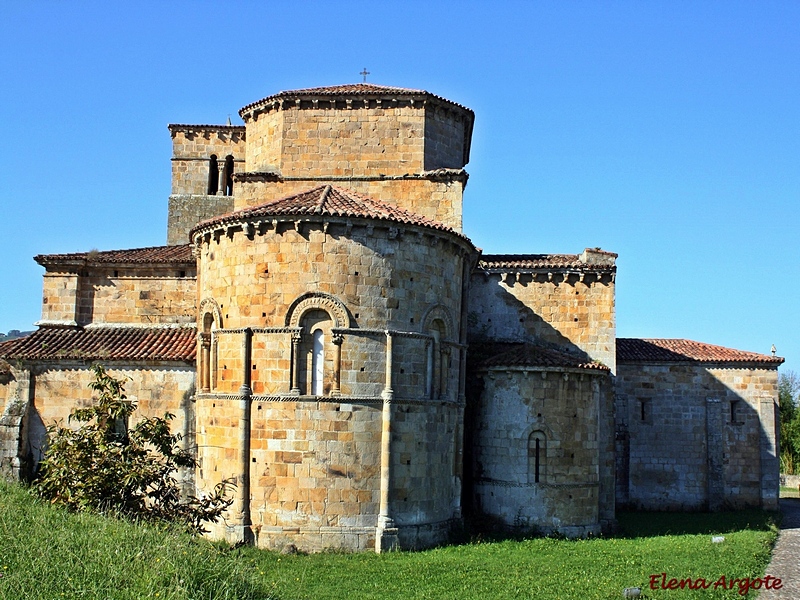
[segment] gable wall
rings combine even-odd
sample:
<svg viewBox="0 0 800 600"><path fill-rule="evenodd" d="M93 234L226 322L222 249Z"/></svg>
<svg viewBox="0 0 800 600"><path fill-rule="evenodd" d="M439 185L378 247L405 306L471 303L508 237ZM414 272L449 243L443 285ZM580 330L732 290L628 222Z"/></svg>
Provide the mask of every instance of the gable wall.
<svg viewBox="0 0 800 600"><path fill-rule="evenodd" d="M528 341L558 347L574 353L584 353L589 359L600 361L614 372L616 363L615 334L615 284L606 273L599 282L594 275L587 275L585 282L577 281L578 275L569 275L566 284L561 274L554 274L553 281L543 281L547 274L538 274L534 281L531 274L521 274L518 282L513 272L501 274L493 273L487 276L479 271L471 275L469 297L469 335L471 340Z"/></svg>

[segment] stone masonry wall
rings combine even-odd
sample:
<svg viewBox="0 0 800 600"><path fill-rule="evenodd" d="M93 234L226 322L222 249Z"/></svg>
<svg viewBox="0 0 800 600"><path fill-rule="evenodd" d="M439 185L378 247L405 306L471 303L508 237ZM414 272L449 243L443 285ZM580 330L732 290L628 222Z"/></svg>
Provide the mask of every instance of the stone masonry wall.
<svg viewBox="0 0 800 600"><path fill-rule="evenodd" d="M302 551L317 551L328 548L367 549L374 547L380 473L381 408L367 404L306 401L299 400L292 402L254 402L251 413L250 442L250 510L257 544L261 547L280 549L292 542ZM200 488L225 479L236 479L235 450L238 446L237 432L239 413L238 402L202 397L198 403L198 440L203 460L198 475ZM215 537L223 537L234 515L229 511L228 520L215 528Z"/></svg>
<svg viewBox="0 0 800 600"><path fill-rule="evenodd" d="M189 233L194 226L201 221L234 211L234 196L206 195L173 195L169 197L168 206L167 245L177 245L189 243Z"/></svg>
<svg viewBox="0 0 800 600"><path fill-rule="evenodd" d="M88 365L77 362L62 361L57 364L35 363L18 372L12 386L4 386L21 406L14 410L26 421L19 420L14 425L18 443L27 448L28 459L33 468L40 458L46 427L55 423L67 424L72 409L91 405L93 391L88 387L93 377ZM159 364L105 365L109 374L125 381L125 391L129 400L137 401L138 409L132 416L131 426L146 417L162 417L167 411L176 417L171 423L173 432L182 433L186 447L194 446L194 409L193 402L195 371L193 366L163 363ZM0 444L11 439L13 431L0 432ZM2 446L0 452L6 458L12 450ZM4 424L13 425L10 421L0 419L0 430ZM11 404L6 402L4 413ZM24 389L20 389L20 383L24 383Z"/></svg>
<svg viewBox="0 0 800 600"><path fill-rule="evenodd" d="M471 340L522 341L535 341L540 344L551 345L573 352L584 353L589 359L600 361L614 372L616 363L615 328L615 284L607 273L598 281L595 275L588 275L585 283L578 281L578 275L569 275L566 283L562 274L555 274L552 281L547 281L547 274L536 274L535 281L532 274L520 274L518 282L514 273L485 275L477 272L471 276L469 300L469 335Z"/></svg>
<svg viewBox="0 0 800 600"><path fill-rule="evenodd" d="M82 272L47 271L43 278L42 321L85 325L90 323L185 324L195 321L196 280L194 268L182 270L178 267L170 269L160 269L146 265L134 267L93 267Z"/></svg>
<svg viewBox="0 0 800 600"><path fill-rule="evenodd" d="M601 518L614 509L600 504L610 499L600 496L601 470L609 470L603 463L600 417L602 382L607 376L557 371L516 369L489 370L482 374L483 390L474 407L474 419L470 432L473 456L474 499L479 512L495 518L508 527L535 528L545 532L555 531L572 536L599 532ZM536 482L535 438L540 442L539 477Z"/></svg>
<svg viewBox="0 0 800 600"><path fill-rule="evenodd" d="M75 323L78 317L77 312L78 306L77 302L78 294L79 278L77 272L59 271L47 271L43 278L42 320L54 322Z"/></svg>
<svg viewBox="0 0 800 600"><path fill-rule="evenodd" d="M428 171L443 168L461 168L464 164L465 122L461 119L455 119L449 111L427 110L425 117L425 137L424 170Z"/></svg>
<svg viewBox="0 0 800 600"><path fill-rule="evenodd" d="M387 389L388 330L392 339L392 429L390 457L393 472L390 507L403 546L424 546L443 540L460 504L457 431L462 409L458 405L460 350L461 273L470 246L452 235L371 221L355 222L332 218L326 222L270 222L249 236L239 227L201 234L199 287L201 329L212 318L209 355L211 389L198 398L199 486L202 490L239 476L242 459L250 466L249 518L259 546L277 548L292 543L305 550L329 548L366 549L375 545L381 477L382 402ZM313 315L312 323L324 331L323 395L312 395L310 329L303 315ZM254 395L250 415L250 447L245 459L241 456L241 407L239 395L246 367ZM243 517L235 505L213 534L230 538ZM340 388L334 393L335 355L340 352ZM438 343L428 329L433 321L445 332ZM432 384L428 364L436 364L441 383ZM249 362L245 364L247 336L251 336ZM299 392L292 390L295 368ZM337 351L332 335L342 337ZM440 356L431 363L430 353Z"/></svg>
<svg viewBox="0 0 800 600"><path fill-rule="evenodd" d="M208 194L209 170L209 158L214 155L222 162L228 155L233 156L235 162L234 173L243 168L245 153L245 135L243 126L191 126L171 125L170 131L173 142L172 169L172 196L198 195Z"/></svg>
<svg viewBox="0 0 800 600"><path fill-rule="evenodd" d="M321 108L291 107L259 114L254 118L246 118L247 136L247 171L278 171L282 176L325 177L329 176L402 175L437 168L462 168L464 164L465 123L452 113L435 111L432 107L414 107L406 103L380 109L372 102L367 108Z"/></svg>
<svg viewBox="0 0 800 600"><path fill-rule="evenodd" d="M402 331L421 331L424 312L436 305L442 305L450 314L453 326L457 327L461 300L462 255L467 242L416 230L404 230L392 225L348 224L332 219L324 232L322 222L301 223L299 232L293 222L265 223L266 229L251 240L239 229L230 236L216 234L202 245L199 280L201 298L213 298L220 304L223 328L256 327L283 327L290 304L307 292L319 292L330 294L340 299L350 311L354 326L363 329L396 329ZM458 339L458 331L453 331L450 339Z"/></svg>
<svg viewBox="0 0 800 600"><path fill-rule="evenodd" d="M617 380L617 492L620 503L646 509L667 510L754 506L777 507L778 474L774 408L777 397L777 369L708 366L693 364L619 364Z"/></svg>
<svg viewBox="0 0 800 600"><path fill-rule="evenodd" d="M166 271L144 267L134 268L106 269L93 268L85 277L80 277L78 320L79 324L98 323L183 324L195 322L196 277L194 269Z"/></svg>

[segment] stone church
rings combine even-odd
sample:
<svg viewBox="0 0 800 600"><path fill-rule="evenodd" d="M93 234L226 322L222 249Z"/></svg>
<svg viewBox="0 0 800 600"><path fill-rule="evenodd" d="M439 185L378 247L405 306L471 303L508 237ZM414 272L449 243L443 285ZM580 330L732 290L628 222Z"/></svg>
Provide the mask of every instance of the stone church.
<svg viewBox="0 0 800 600"><path fill-rule="evenodd" d="M89 366L97 361L125 380L128 397L137 401L139 417L171 412L187 447L197 451L198 469L185 475L186 489L199 494L227 481L235 502L210 535L275 549L292 544L302 550L419 548L441 543L466 516L506 527L577 536L597 533L614 521L616 508L700 510L752 506L775 509L778 497L777 370L783 359L681 339L617 339L615 331L615 254L593 247L574 254L491 255L476 248L462 230L462 203L474 118L472 110L426 91L365 84L282 91L241 108L244 125L169 125L173 146L167 246L34 257L44 269L42 317L34 334L0 345L0 470L6 477L31 478L41 457L46 425L66 419L71 409L91 401Z"/></svg>

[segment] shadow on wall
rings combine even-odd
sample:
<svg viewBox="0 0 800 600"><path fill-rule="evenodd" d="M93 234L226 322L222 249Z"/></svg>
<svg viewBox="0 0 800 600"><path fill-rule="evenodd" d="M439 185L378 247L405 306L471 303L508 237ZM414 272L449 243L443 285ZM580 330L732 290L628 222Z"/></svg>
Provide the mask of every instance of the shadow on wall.
<svg viewBox="0 0 800 600"><path fill-rule="evenodd" d="M779 462L776 451L777 418L773 395L769 393L770 379L777 381L777 370L736 368L711 368L683 357L684 363L662 363L658 364L622 363L618 365L615 405L616 419L616 495L618 508L646 510L715 510L751 507L777 508ZM744 385L757 386L750 396L734 390Z"/></svg>
<svg viewBox="0 0 800 600"><path fill-rule="evenodd" d="M524 279L520 282L513 279L497 286L497 280L480 277L476 296L471 296L468 337L469 342L466 392L463 506L467 517L475 525L488 524L487 515L517 503L534 526L576 529L579 523L586 530L576 535L584 535L601 520L613 517L613 427L610 382L606 371L586 371L595 376L602 375L599 389L592 394L591 387L576 387L577 378L567 381L564 369L574 372L581 364L594 362L590 355L534 310L540 300L545 304L540 310L558 308L558 304L569 306L578 295L574 285L560 281L559 299L548 304L537 289L520 290L521 300L505 287L541 285ZM524 411L534 399L523 394L518 405L512 406L505 399L484 397L487 382L479 372L484 362L507 351L502 360L509 359L509 368L535 366L558 375L558 386L537 377L533 381L523 377L522 382L546 389L548 409L529 413L524 441L498 439L508 434L507 428L491 432L480 429L486 406ZM573 313L555 312L554 320L579 334L589 325L584 297L580 297ZM575 406L576 417L588 408L585 402L600 402L579 428L574 421L562 419L565 406L555 410L550 401L563 402L565 393L571 394L567 403ZM568 475L565 464L578 454L587 452L582 443L568 440L585 439L587 434L599 436L601 443L590 452L590 460ZM494 497L495 507L482 507L477 484L493 480L504 480L501 497ZM494 442L496 436L513 464L502 466L496 460L485 466L481 457ZM537 478L544 462L557 469L562 488ZM563 439L566 445L549 450L549 442ZM614 352L613 329L608 328L608 347ZM528 349L518 352L522 342L545 350ZM501 527L508 529L513 524L506 518ZM538 509L532 508L531 503L542 504ZM601 330L594 339L603 339Z"/></svg>

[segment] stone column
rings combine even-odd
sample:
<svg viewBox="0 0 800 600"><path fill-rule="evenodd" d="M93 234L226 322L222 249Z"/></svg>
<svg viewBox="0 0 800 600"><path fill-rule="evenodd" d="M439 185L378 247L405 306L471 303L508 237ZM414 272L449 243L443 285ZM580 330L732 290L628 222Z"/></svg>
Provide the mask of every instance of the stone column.
<svg viewBox="0 0 800 600"><path fill-rule="evenodd" d="M291 386L290 393L299 396L300 392L299 383L300 351L300 344L302 340L302 334L299 332L293 332L292 337L291 375Z"/></svg>
<svg viewBox="0 0 800 600"><path fill-rule="evenodd" d="M201 392L206 393L210 391L210 377L211 363L210 358L211 336L208 332L199 334L200 342L200 366L200 378Z"/></svg>
<svg viewBox="0 0 800 600"><path fill-rule="evenodd" d="M335 348L333 382L331 392L331 396L340 396L340 383L341 361L341 348L343 341L343 336L335 332L332 336L332 342Z"/></svg>
<svg viewBox="0 0 800 600"><path fill-rule="evenodd" d="M225 159L219 160L219 158L217 162L218 174L218 189L216 195L220 196L224 196L226 183L224 170L225 166Z"/></svg>
<svg viewBox="0 0 800 600"><path fill-rule="evenodd" d="M386 330L386 373L385 386L382 394L383 402L381 440L381 468L379 512L375 544L375 550L379 553L394 549L398 544L398 531L391 517L390 510L391 470L391 434L392 410L391 406L393 397L392 382L392 334Z"/></svg>
<svg viewBox="0 0 800 600"><path fill-rule="evenodd" d="M250 429L252 393L251 386L251 365L252 331L249 327L243 331L242 342L242 384L239 390L239 425L238 429L239 455L239 473L237 477L237 484L239 488L239 495L236 510L236 521L240 524L241 532L236 532L235 539L250 544L253 540L252 526L250 511Z"/></svg>

